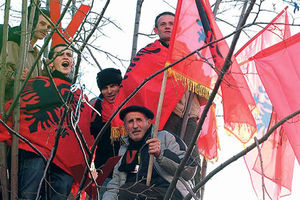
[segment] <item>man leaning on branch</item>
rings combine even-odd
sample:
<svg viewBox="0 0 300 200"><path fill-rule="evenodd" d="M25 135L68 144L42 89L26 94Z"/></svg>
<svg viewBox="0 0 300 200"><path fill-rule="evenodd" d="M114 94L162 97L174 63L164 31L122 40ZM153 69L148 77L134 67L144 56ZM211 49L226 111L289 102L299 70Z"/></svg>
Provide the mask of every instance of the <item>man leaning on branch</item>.
<svg viewBox="0 0 300 200"><path fill-rule="evenodd" d="M25 63L24 69L22 73L21 79L24 80L31 67L35 61L39 52L38 48L35 45L37 41L45 38L51 28L50 23L43 15L43 14L50 18L50 11L43 9L38 9L37 7L33 21L33 31L31 35L29 47ZM21 31L21 25L11 28L9 32L9 36L7 44L7 53L6 66L6 73L5 100L12 99L13 95L13 87L15 76L17 69L18 60L19 56L21 36L22 36ZM33 66L35 67L31 76L39 76L43 75L41 66L42 66L41 61L38 61L37 66ZM29 14L31 10L31 6L28 7L28 12ZM29 21L30 16L28 13L28 19Z"/></svg>
<svg viewBox="0 0 300 200"><path fill-rule="evenodd" d="M123 138L125 143L121 147L118 154L123 156L114 169L113 178L107 185L107 190L104 194L103 199L108 200L119 199L123 200L142 199L163 199L169 185L181 160L184 156L186 151L186 146L181 139L166 131L159 131L157 138L152 138L153 130L152 120L154 116L153 112L146 108L141 106L132 105L122 110L119 115L124 122L124 125L127 135ZM193 185L191 181L195 173L197 166L193 158L191 157L183 172L182 172L180 181L178 182L172 199L176 199L181 200L188 192L187 187L192 187ZM154 167L150 186L146 186L146 180L150 154L154 154Z"/></svg>

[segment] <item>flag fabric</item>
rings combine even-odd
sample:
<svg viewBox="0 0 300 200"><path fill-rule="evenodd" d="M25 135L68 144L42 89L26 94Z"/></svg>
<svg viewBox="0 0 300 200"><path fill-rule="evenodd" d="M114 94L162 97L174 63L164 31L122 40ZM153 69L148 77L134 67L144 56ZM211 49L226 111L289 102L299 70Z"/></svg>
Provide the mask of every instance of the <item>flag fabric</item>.
<svg viewBox="0 0 300 200"><path fill-rule="evenodd" d="M207 117L204 123L201 131L199 136L197 140L197 144L199 151L200 154L208 160L211 160L217 158L218 154L219 142L217 132L217 128L215 112L215 104L213 104L210 109L207 115ZM203 105L202 108L204 107Z"/></svg>
<svg viewBox="0 0 300 200"><path fill-rule="evenodd" d="M132 60L122 82L122 86L120 89L115 101L115 109L141 84L144 80L154 73L161 69L165 66L168 50L168 48L162 44L158 39L156 41L148 45L140 50ZM163 72L161 74L147 82L145 86L141 88L135 96L126 103L125 107L132 105L138 105L146 107L156 114L158 104L158 100L160 95L161 87L163 76ZM168 75L167 80L166 89L164 97L164 103L162 109L159 127L160 131L161 130L169 117L174 108L181 98L184 92L184 88L180 84L175 81L173 77L169 76ZM125 134L123 123L117 115L111 123L112 128L111 139L116 139L121 136Z"/></svg>
<svg viewBox="0 0 300 200"><path fill-rule="evenodd" d="M256 131L256 126L255 121L252 115L252 112L255 107L255 103L253 98L241 71L235 59L231 58L232 64L229 70L225 75L223 80L221 84L222 98L223 107L224 113L224 125L226 129L238 138L241 142L245 143L249 141L252 136ZM216 23L208 1L196 1L199 11L203 25L203 27L207 35L207 42L211 42L215 40L222 39L223 36ZM229 50L229 48L225 40L221 40L215 44L209 46L210 51L211 53L215 64L216 70L220 70L223 65ZM205 17L204 13L207 13L207 18Z"/></svg>
<svg viewBox="0 0 300 200"><path fill-rule="evenodd" d="M272 105L263 85L257 73L254 60L248 59L260 51L281 41L290 36L290 32L286 8L281 12L262 30L245 44L235 55L238 62L245 76L252 94L256 102L258 113L254 115L257 126L257 137L260 138L268 131L268 128L275 124L277 119L275 110L272 113ZM289 194L291 188L286 186L292 183L292 179L288 179L293 172L293 165L288 165L292 168L286 170L284 173L275 167L278 166L284 166L286 161L285 159L289 159L293 160L293 158L278 159L282 153L280 148L274 148L270 145L264 145L263 147L262 156L266 159L267 156L269 161L263 162L264 166L264 175L268 178L264 179L267 193L273 199L278 199L279 196L284 196ZM249 171L254 190L258 195L262 194L261 185L262 185L261 170L255 166L259 157L257 149L254 149L245 156L244 157L245 163ZM270 143L270 140L274 141L280 137L276 131L266 143ZM269 169L277 169L272 171ZM283 129L279 130L283 132ZM276 176L276 179L272 178Z"/></svg>
<svg viewBox="0 0 300 200"><path fill-rule="evenodd" d="M172 38L170 44L170 51L167 59L168 63L172 63L180 59L199 48L204 46L206 41L206 37L200 17L196 6L194 1L184 1L180 0L178 2L174 22L172 33ZM212 62L211 56L210 52L205 49L199 51L199 54L196 53L188 57L168 70L168 73L174 76L175 80L178 80L191 91L199 95L208 99L210 90L214 87L214 82L217 78L217 75L207 62ZM207 60L203 60L204 56Z"/></svg>
<svg viewBox="0 0 300 200"><path fill-rule="evenodd" d="M182 0L178 2L172 34L174 42L170 42L170 51L168 59L169 64L206 44L222 38L223 37L215 21L208 1L198 0ZM256 130L256 126L251 111L255 107L255 103L240 69L234 60L229 72L225 76L221 86L224 114L225 128L236 136L242 143L247 143ZM198 53L191 56L175 66L168 72L174 76L176 80L180 80L192 91L204 97L209 97L209 91L213 88L220 70L223 65L229 49L229 47L224 39L209 46Z"/></svg>
<svg viewBox="0 0 300 200"><path fill-rule="evenodd" d="M300 81L299 77L300 71L298 65L300 61L299 52L300 54L300 34L297 34L260 52L253 57L257 68L258 73L275 110L278 116L279 120L300 109ZM282 125L284 129L298 161L300 163L300 137L298 136L298 132L300 125L299 116L297 116Z"/></svg>
<svg viewBox="0 0 300 200"><path fill-rule="evenodd" d="M248 59L263 49L267 48L277 43L290 36L290 32L286 7L283 11L278 14L267 26L247 42L235 55L237 61L246 79L248 85L255 100L258 113L254 114L257 126L257 131L259 135L264 134L267 130L272 111L272 106L259 77L256 70L254 61Z"/></svg>
<svg viewBox="0 0 300 200"><path fill-rule="evenodd" d="M261 176L264 175L264 182L266 190L266 194L272 199L274 200L284 196L290 195L292 187L292 183L294 164L295 156L285 133L282 126L279 126L272 134L261 146L261 155L254 157L257 159L248 160L247 164L250 168L251 165L251 171L252 183L255 189L256 193L262 194L262 183ZM273 111L269 126L269 129L276 124L279 120L276 113ZM261 164L260 156L261 156L262 162ZM263 167L263 172L261 167L261 166Z"/></svg>
<svg viewBox="0 0 300 200"><path fill-rule="evenodd" d="M61 116L65 109L60 100L49 77L39 76L41 77L34 77L29 80L21 94L20 103L20 124L19 133L28 140L48 159L54 144L56 133ZM58 147L53 162L55 164L68 173L75 177L83 173L85 167L84 158L79 144L76 138L75 133L72 129L71 116L69 111L63 124L63 132L60 137ZM91 109L86 105L81 103L82 98L79 89L73 95L71 106L71 108L74 114L78 109L78 111L75 117L79 120L78 125L83 135L83 139L80 139L81 143L86 142L89 148L92 145L93 139L89 132L89 122L91 114ZM65 100L70 90L70 83L64 80L58 78L54 78L54 81L60 93ZM4 126L0 125L0 135L5 136L7 145L11 145L11 137L7 130ZM24 142L20 140L19 144L19 148L25 150L34 152L34 150ZM11 127L12 121L12 117L10 117L7 124ZM80 180L74 179L74 184L78 184ZM11 101L7 103L6 107L8 107ZM84 151L86 155L88 153ZM75 168L77 170L71 170Z"/></svg>
<svg viewBox="0 0 300 200"><path fill-rule="evenodd" d="M91 8L90 6L82 4L78 10L76 12L67 28L63 31L62 30L61 23L58 24L58 31L64 36L67 41L71 42L74 36L82 22ZM55 25L58 20L60 16L60 1L58 0L50 0L50 16L51 20ZM52 37L52 47L53 47L59 44L63 44L66 43L62 37L56 32L55 32Z"/></svg>

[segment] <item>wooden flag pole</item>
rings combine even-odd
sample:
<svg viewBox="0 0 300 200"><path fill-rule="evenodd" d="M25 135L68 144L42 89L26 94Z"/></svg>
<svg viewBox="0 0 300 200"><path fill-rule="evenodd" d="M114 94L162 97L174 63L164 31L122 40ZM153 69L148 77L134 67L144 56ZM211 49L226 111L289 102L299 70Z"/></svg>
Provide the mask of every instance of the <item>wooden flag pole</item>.
<svg viewBox="0 0 300 200"><path fill-rule="evenodd" d="M164 98L165 91L167 78L167 73L165 70L164 73L161 88L159 100L157 109L155 121L154 128L153 138L156 138L158 133L158 129L160 120L162 107ZM153 165L154 160L154 156L155 155L151 154L149 160L148 170L147 175L146 185L149 186L150 186L151 179L152 175Z"/></svg>

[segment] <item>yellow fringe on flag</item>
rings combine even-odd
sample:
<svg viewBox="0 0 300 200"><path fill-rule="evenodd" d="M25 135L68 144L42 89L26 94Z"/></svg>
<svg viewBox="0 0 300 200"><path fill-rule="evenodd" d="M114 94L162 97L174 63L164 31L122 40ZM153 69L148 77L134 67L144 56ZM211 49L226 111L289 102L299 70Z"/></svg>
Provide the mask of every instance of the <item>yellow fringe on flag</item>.
<svg viewBox="0 0 300 200"><path fill-rule="evenodd" d="M111 134L110 136L111 142L116 141L118 141L119 140L121 136L125 136L126 134L126 132L124 126L119 126L121 127L112 127L111 130Z"/></svg>
<svg viewBox="0 0 300 200"><path fill-rule="evenodd" d="M167 71L168 75L173 76L175 80L176 81L180 81L184 87L186 87L188 90L197 94L201 97L203 97L206 99L208 99L211 91L209 88L202 85L198 83L197 82L190 79L176 71L170 68Z"/></svg>

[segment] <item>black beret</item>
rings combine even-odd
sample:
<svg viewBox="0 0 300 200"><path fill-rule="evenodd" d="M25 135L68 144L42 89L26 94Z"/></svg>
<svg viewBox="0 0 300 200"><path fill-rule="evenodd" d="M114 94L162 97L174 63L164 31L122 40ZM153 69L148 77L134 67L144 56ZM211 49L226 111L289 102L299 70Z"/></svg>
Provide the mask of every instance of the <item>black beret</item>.
<svg viewBox="0 0 300 200"><path fill-rule="evenodd" d="M116 84L120 85L122 81L121 71L119 69L111 68L107 68L97 73L97 79L96 77L97 83L97 84L100 90L101 90L106 86L110 84Z"/></svg>
<svg viewBox="0 0 300 200"><path fill-rule="evenodd" d="M147 118L152 119L154 118L154 113L150 110L148 108L141 106L134 105L127 107L121 110L119 114L120 119L124 121L124 119L127 113L130 112L140 112L144 114Z"/></svg>

